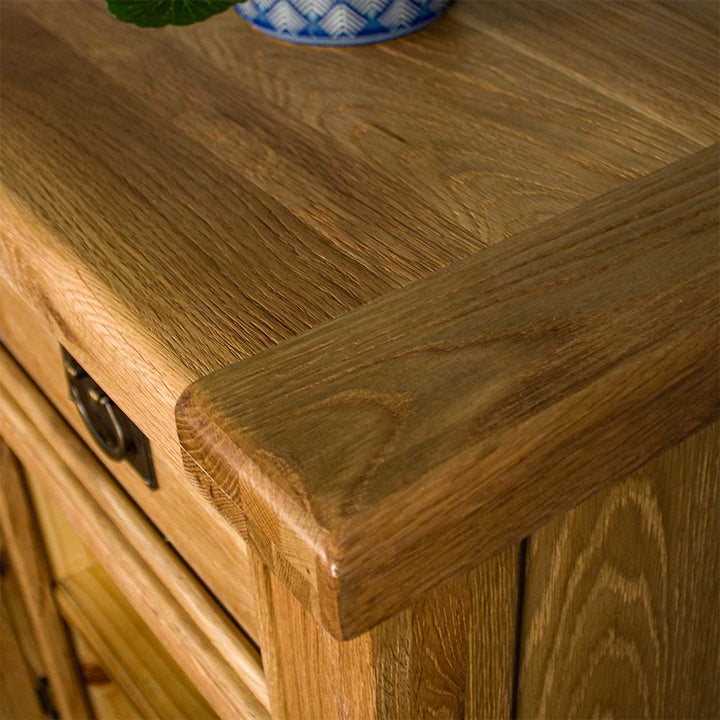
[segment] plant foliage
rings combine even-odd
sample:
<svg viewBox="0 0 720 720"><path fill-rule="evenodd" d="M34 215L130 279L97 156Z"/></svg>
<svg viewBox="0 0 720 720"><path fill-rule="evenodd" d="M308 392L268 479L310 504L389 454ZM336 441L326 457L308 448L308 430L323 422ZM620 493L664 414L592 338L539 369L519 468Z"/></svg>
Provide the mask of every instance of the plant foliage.
<svg viewBox="0 0 720 720"><path fill-rule="evenodd" d="M140 27L161 27L167 25L187 25L204 20L209 17L224 11L235 4L238 0L107 0L107 8L116 18L122 21L132 23Z"/></svg>

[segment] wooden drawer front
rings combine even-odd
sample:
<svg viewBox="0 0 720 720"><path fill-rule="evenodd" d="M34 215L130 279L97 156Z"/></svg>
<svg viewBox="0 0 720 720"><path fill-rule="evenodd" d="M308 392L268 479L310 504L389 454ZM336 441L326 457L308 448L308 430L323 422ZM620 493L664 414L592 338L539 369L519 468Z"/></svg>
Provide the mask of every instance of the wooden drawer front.
<svg viewBox="0 0 720 720"><path fill-rule="evenodd" d="M6 352L0 349L0 433L32 476L41 482L43 495L61 510L120 591L220 717L269 718L267 690L258 652L237 629L118 486L113 478Z"/></svg>
<svg viewBox="0 0 720 720"><path fill-rule="evenodd" d="M126 462L113 462L98 451L97 456L123 486L161 532L177 549L254 641L258 642L258 628L246 545L238 533L234 532L186 478L177 442L172 446L157 440L147 428L140 426L149 438L159 487L157 491L149 490L135 470ZM69 395L58 340L45 322L6 282L0 274L0 339L65 419L86 442L91 449L96 447ZM93 376L94 369L86 368Z"/></svg>

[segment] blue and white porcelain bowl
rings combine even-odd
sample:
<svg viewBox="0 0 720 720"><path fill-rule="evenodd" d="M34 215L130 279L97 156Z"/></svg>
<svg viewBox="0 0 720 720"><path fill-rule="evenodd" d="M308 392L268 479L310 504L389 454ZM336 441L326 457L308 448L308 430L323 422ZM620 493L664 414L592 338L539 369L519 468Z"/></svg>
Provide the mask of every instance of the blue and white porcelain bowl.
<svg viewBox="0 0 720 720"><path fill-rule="evenodd" d="M238 14L260 30L277 38L293 42L316 45L335 46L359 45L384 41L397 38L422 28L443 14L451 0L247 0L234 6Z"/></svg>

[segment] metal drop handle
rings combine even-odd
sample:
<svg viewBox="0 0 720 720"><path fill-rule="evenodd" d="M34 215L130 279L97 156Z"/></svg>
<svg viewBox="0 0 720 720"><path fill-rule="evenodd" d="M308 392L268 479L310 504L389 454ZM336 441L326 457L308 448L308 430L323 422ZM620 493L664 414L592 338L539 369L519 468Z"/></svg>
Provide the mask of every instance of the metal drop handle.
<svg viewBox="0 0 720 720"><path fill-rule="evenodd" d="M105 455L115 461L126 461L135 468L149 488L155 491L158 487L148 439L65 349L61 348L64 367L68 382L71 398L91 436Z"/></svg>
<svg viewBox="0 0 720 720"><path fill-rule="evenodd" d="M124 459L127 447L126 438L114 404L107 395L92 388L86 394L89 401L102 410L99 416L108 418L106 427L98 427L96 421L90 411L77 385L72 385L71 390L72 398L87 428L106 455L115 460L120 460Z"/></svg>

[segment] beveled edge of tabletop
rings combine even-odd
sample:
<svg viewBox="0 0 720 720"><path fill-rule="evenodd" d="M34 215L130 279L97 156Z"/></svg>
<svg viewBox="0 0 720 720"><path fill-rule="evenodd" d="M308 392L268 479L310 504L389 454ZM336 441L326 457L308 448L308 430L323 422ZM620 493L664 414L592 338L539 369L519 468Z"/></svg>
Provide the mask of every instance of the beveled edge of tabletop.
<svg viewBox="0 0 720 720"><path fill-rule="evenodd" d="M341 640L354 637L410 604L427 591L525 537L535 529L720 416L720 262L718 245L718 145L713 146L264 352L211 374L188 387L176 407L178 432L190 472L213 504L328 631Z"/></svg>

